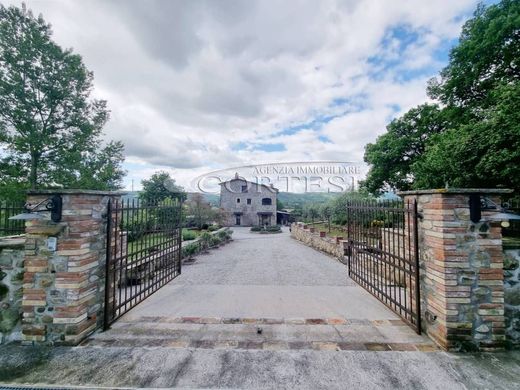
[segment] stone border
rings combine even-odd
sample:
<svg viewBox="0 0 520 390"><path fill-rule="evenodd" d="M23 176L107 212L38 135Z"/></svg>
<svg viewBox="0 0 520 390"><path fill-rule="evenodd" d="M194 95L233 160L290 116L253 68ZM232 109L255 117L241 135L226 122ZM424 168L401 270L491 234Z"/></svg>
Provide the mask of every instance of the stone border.
<svg viewBox="0 0 520 390"><path fill-rule="evenodd" d="M400 319L390 320L375 320L347 318L340 317L326 318L260 318L238 317L172 317L150 316L143 316L138 318L127 320L122 319L118 322L125 323L137 323L142 322L165 323L198 324L231 324L254 325L345 325L368 326L408 326L405 322Z"/></svg>
<svg viewBox="0 0 520 390"><path fill-rule="evenodd" d="M273 351L294 350L310 350L335 352L346 351L389 352L393 351L406 352L437 352L441 351L435 345L428 343L366 343L321 341L256 341L252 340L248 341L224 340L182 340L159 338L160 339L140 338L132 339L92 339L82 343L80 347L156 347L186 349L223 349L246 350L269 350Z"/></svg>
<svg viewBox="0 0 520 390"><path fill-rule="evenodd" d="M344 257L346 241L339 237L333 238L325 234L323 237L320 231L315 231L315 228L311 225L298 222L291 224L291 237L314 249L332 257L344 264Z"/></svg>

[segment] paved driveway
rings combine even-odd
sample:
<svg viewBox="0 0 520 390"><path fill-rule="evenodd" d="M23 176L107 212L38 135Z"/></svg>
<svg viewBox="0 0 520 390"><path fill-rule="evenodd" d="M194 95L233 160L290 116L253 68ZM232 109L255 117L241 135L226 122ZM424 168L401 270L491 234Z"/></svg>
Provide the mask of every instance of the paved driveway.
<svg viewBox="0 0 520 390"><path fill-rule="evenodd" d="M272 318L324 318L339 317L349 319L384 320L400 318L347 277L347 267L334 259L302 244L291 238L287 228L283 233L266 235L250 232L248 228L233 228L234 241L208 254L198 256L195 263L183 266L182 275L164 287L127 314L123 320L135 319L144 316L179 317L233 317Z"/></svg>

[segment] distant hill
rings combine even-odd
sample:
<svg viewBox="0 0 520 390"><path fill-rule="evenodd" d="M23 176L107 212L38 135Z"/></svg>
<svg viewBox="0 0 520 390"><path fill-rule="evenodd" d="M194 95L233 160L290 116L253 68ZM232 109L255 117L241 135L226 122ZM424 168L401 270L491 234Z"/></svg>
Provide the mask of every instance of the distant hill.
<svg viewBox="0 0 520 390"><path fill-rule="evenodd" d="M220 196L217 194L212 194L204 193L202 194L206 202L210 204L212 206L216 206L217 208L220 204ZM190 199L190 195L194 194L196 193L188 193L188 199Z"/></svg>
<svg viewBox="0 0 520 390"><path fill-rule="evenodd" d="M341 193L316 193L297 193L281 192L278 194L278 198L286 208L297 208L309 203L325 203L332 199L334 199L341 195Z"/></svg>
<svg viewBox="0 0 520 390"><path fill-rule="evenodd" d="M278 198L286 208L297 208L309 203L324 203L341 195L341 193L300 193L278 192ZM203 195L205 200L213 206L219 206L220 200L220 196L217 194L212 194L204 193ZM137 199L139 195L139 191L128 191L123 197L123 199Z"/></svg>

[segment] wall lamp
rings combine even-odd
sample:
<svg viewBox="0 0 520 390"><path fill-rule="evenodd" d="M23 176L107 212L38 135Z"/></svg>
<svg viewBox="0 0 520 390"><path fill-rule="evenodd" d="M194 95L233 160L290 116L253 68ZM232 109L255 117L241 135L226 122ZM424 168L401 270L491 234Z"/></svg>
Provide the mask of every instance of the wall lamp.
<svg viewBox="0 0 520 390"><path fill-rule="evenodd" d="M62 215L62 197L59 195L53 195L53 196L44 200L40 202L35 205L27 204L24 205L25 212L14 216L9 218L11 220L29 220L44 219L44 216L38 213L46 212L50 212L51 216L51 220L54 222L60 222Z"/></svg>
<svg viewBox="0 0 520 390"><path fill-rule="evenodd" d="M498 212L486 218L482 221L489 222L501 222L502 227L509 227L509 220L520 220L520 215L510 212L508 212L506 207L500 207L490 199L479 194L470 194L469 198L470 218L472 222L477 223L482 220L482 211L496 210Z"/></svg>

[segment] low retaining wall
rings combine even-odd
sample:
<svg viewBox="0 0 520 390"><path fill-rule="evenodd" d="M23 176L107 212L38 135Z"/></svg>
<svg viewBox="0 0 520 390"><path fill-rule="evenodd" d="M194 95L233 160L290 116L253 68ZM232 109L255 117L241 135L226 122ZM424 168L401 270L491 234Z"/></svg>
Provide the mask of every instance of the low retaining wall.
<svg viewBox="0 0 520 390"><path fill-rule="evenodd" d="M21 328L22 298L22 288L24 271L23 267L24 261L25 240L24 236L0 238L0 344L22 339Z"/></svg>
<svg viewBox="0 0 520 390"><path fill-rule="evenodd" d="M339 240L335 238L327 237L320 237L320 232L315 230L312 226L301 223L293 223L291 226L291 236L308 246L333 256L342 262L344 259L344 246L345 241L341 239Z"/></svg>
<svg viewBox="0 0 520 390"><path fill-rule="evenodd" d="M182 259L189 258L194 255L206 249L213 247L209 242L209 247L205 248L204 246L205 244L200 236L193 240L183 241L181 245L182 249L181 255ZM229 227L223 227L215 231L208 233L212 236L218 237L222 232L225 232L228 238L225 240L219 242L219 245L224 244L230 240L233 232ZM188 250L188 247L193 247L195 248L192 252Z"/></svg>
<svg viewBox="0 0 520 390"><path fill-rule="evenodd" d="M506 335L509 346L516 349L520 348L520 265L520 249L516 249L512 250L504 250L504 289L505 311L505 319Z"/></svg>

